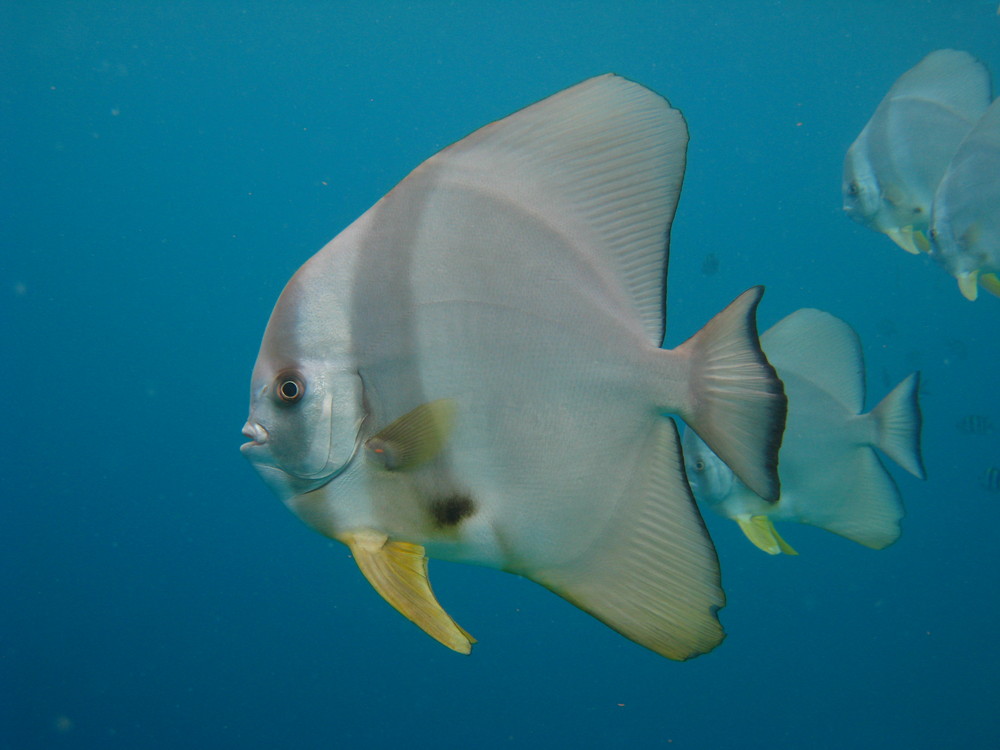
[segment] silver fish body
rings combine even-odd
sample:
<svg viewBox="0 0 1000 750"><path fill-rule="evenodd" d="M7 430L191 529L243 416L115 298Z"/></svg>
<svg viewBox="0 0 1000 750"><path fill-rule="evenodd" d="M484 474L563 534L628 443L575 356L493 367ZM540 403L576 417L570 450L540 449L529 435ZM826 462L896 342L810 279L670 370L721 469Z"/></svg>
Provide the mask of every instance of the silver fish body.
<svg viewBox="0 0 1000 750"><path fill-rule="evenodd" d="M711 649L723 636L715 611L724 604L715 554L685 481L676 428L665 412L684 414L761 495L777 497L776 457L786 408L781 386L757 345L754 314L762 290L750 289L678 350L663 350L667 240L684 172L687 131L681 114L649 90L613 75L580 84L478 131L426 161L301 268L285 288L271 316L252 377L251 410L243 452L293 511L318 531L348 544L366 577L389 602L446 646L467 653L474 639L446 615L430 591L426 559L434 557L494 567L524 575L550 588L637 642L671 658L683 659Z"/></svg>

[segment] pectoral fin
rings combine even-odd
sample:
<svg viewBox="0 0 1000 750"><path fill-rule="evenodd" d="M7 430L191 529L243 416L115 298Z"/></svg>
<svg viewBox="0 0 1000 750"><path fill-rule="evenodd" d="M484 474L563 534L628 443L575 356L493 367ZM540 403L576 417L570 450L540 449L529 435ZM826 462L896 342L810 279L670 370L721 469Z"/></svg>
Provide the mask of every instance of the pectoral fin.
<svg viewBox="0 0 1000 750"><path fill-rule="evenodd" d="M455 622L438 603L431 588L427 571L427 558L421 545L389 540L384 534L369 529L340 535L339 539L349 547L359 567L369 582L384 599L433 638L454 651L469 654L475 639Z"/></svg>
<svg viewBox="0 0 1000 750"><path fill-rule="evenodd" d="M753 544L766 553L773 555L781 554L796 555L798 554L778 533L770 519L766 516L760 515L745 517L740 517L736 519L742 531Z"/></svg>
<svg viewBox="0 0 1000 750"><path fill-rule="evenodd" d="M451 431L454 419L455 405L451 399L438 399L421 405L391 423L365 442L366 457L374 463L389 471L405 471L414 469L435 458L442 450Z"/></svg>

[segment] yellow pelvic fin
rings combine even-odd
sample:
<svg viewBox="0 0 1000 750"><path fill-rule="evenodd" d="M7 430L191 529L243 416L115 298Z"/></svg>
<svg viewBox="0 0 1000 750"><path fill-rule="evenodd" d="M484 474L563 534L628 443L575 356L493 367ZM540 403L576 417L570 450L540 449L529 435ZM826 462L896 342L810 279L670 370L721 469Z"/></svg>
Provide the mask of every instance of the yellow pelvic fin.
<svg viewBox="0 0 1000 750"><path fill-rule="evenodd" d="M996 273L988 273L979 275L979 284L988 291L994 295L1000 297L1000 277L998 277Z"/></svg>
<svg viewBox="0 0 1000 750"><path fill-rule="evenodd" d="M969 273L964 273L956 277L958 282L959 288L963 296L968 300L975 301L978 295L978 286L977 281L979 274L978 269Z"/></svg>
<svg viewBox="0 0 1000 750"><path fill-rule="evenodd" d="M912 232L912 237L915 245L921 253L930 253L931 249L930 241L925 233L919 229Z"/></svg>
<svg viewBox="0 0 1000 750"><path fill-rule="evenodd" d="M437 602L429 583L427 559L422 546L404 542L390 541L386 535L372 530L363 530L339 535L338 539L348 545L359 567L369 582L386 601L433 638L454 651L469 654L475 639L455 622Z"/></svg>
<svg viewBox="0 0 1000 750"><path fill-rule="evenodd" d="M891 239L902 249L911 254L918 255L920 251L914 241L914 234L912 226L907 226L896 229L885 230L885 234Z"/></svg>
<svg viewBox="0 0 1000 750"><path fill-rule="evenodd" d="M421 405L394 421L365 442L366 455L370 461L389 471L405 471L414 469L434 459L442 451L454 423L455 403L450 399L439 399Z"/></svg>
<svg viewBox="0 0 1000 750"><path fill-rule="evenodd" d="M745 536L757 547L768 554L775 555L779 554L798 555L797 551L788 544L778 533L768 516L758 515L747 517L740 517L736 519Z"/></svg>

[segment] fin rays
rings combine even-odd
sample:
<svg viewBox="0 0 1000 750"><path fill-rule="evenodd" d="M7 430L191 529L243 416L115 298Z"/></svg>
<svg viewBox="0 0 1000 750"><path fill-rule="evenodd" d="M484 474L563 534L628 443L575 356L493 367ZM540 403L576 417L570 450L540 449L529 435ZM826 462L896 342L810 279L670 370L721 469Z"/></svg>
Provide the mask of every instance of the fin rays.
<svg viewBox="0 0 1000 750"><path fill-rule="evenodd" d="M640 455L637 474L631 485L625 489L615 523L584 558L554 569L524 572L528 575L627 637L671 659L684 660L712 649L725 637L715 612L725 604L714 547L696 508L681 465L678 433L672 420L663 419L658 422Z"/></svg>

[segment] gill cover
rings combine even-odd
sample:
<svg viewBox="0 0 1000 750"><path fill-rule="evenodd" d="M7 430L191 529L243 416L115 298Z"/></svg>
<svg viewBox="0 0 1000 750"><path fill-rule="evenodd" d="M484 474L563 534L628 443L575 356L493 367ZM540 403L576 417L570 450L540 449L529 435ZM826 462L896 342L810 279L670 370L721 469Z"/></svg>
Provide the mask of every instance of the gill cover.
<svg viewBox="0 0 1000 750"><path fill-rule="evenodd" d="M360 441L360 429L364 419L362 404L362 384L358 374L344 370L324 370L319 367L301 366L282 369L262 386L250 420L263 428L267 457L258 457L261 463L269 464L298 479L326 481L343 471L357 452Z"/></svg>

